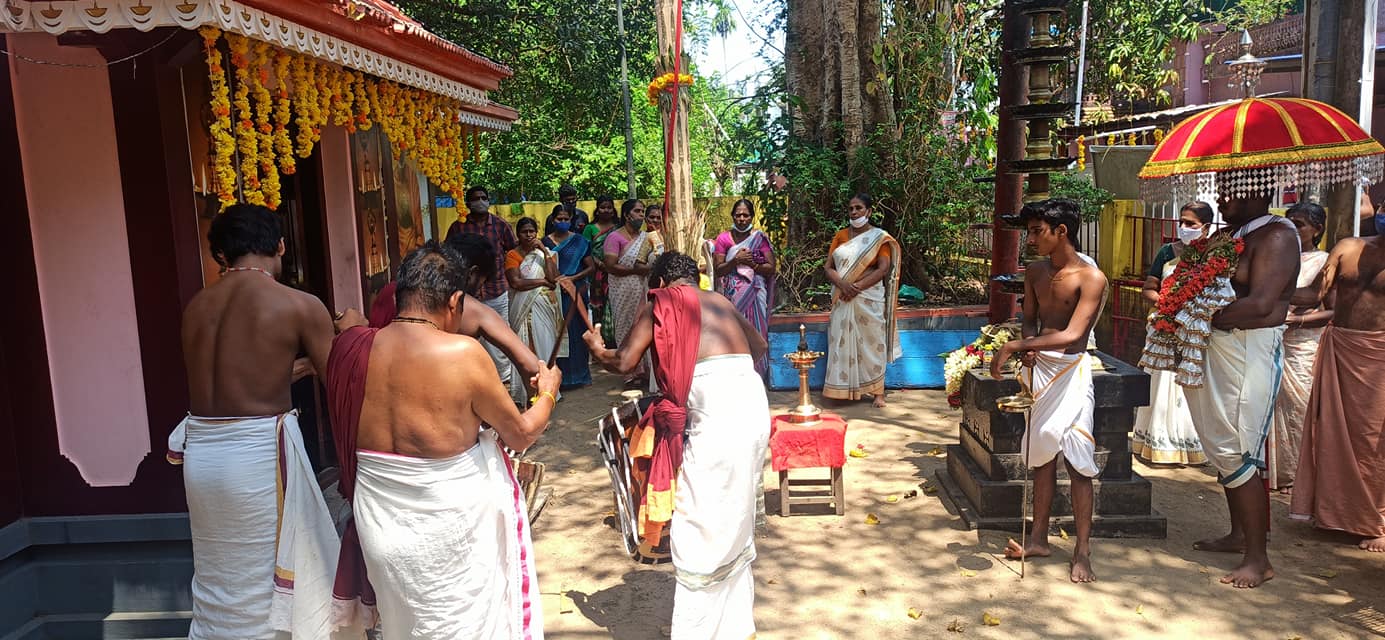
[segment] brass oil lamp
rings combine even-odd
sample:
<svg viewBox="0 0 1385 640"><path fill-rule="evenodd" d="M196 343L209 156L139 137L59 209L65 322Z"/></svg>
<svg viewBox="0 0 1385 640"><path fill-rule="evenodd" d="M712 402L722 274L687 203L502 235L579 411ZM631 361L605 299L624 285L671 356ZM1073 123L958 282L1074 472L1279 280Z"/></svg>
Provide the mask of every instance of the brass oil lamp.
<svg viewBox="0 0 1385 640"><path fill-rule="evenodd" d="M812 403L809 390L809 374L818 359L822 357L825 353L808 350L806 336L806 326L801 323L799 327L800 339L797 351L784 355L799 372L799 394L798 405L788 413L787 421L797 424L815 424L821 421L821 409Z"/></svg>

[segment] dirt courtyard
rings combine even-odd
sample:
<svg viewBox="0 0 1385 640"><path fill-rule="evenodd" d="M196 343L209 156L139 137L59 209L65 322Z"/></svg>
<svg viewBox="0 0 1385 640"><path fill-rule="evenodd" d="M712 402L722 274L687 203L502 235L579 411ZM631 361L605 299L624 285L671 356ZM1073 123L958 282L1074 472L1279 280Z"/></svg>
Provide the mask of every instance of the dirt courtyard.
<svg viewBox="0 0 1385 640"><path fill-rule="evenodd" d="M1353 539L1287 520L1287 496L1273 495L1270 552L1278 576L1258 590L1237 590L1217 582L1240 556L1193 551L1193 540L1226 532L1228 509L1211 472L1198 469L1153 469L1136 462L1136 471L1153 481L1155 508L1168 518L1168 539L1095 539L1092 545L1096 584L1077 586L1067 580L1067 561L1072 542L1054 537L1055 556L1029 562L1027 577L1021 582L1017 564L1000 556L1007 534L967 530L942 492L888 503L886 496L901 496L946 465L934 448L956 442L960 413L947 407L942 391L892 392L887 409L875 411L867 401L828 409L849 419L847 446L864 445L869 457L848 459L845 469L846 514L778 517L777 475L765 469L768 532L757 539L758 559L753 566L759 638L1199 638L1316 639L1385 637L1385 556L1356 549ZM555 491L534 528L546 636L558 639L604 638L651 640L667 637L674 590L671 565L641 565L625 555L612 521L612 491L595 443L595 420L619 399L618 377L598 374L594 387L564 394L553 425L528 455L547 464L545 484ZM771 411L781 412L792 406L795 393L775 392L770 395ZM983 624L985 614L999 620L998 626ZM867 514L876 514L879 524L866 524Z"/></svg>

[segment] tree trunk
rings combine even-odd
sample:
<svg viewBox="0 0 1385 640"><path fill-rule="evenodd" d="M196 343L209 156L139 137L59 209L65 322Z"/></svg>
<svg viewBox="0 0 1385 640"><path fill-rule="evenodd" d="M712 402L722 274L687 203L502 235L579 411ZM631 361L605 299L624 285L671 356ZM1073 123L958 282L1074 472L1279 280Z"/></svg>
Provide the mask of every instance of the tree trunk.
<svg viewBox="0 0 1385 640"><path fill-rule="evenodd" d="M688 126L690 99L686 87L679 87L678 99L674 102L672 91L666 92L659 98L659 111L664 130L666 161L670 167L665 190L667 208L664 214L666 243L679 251L696 258L700 256L700 245L704 232L704 219L702 213L694 210L692 198ZM656 0L658 51L657 74L674 73L677 13L680 5L674 0ZM679 67L679 74L690 73L690 56L683 54ZM673 126L669 127L671 113Z"/></svg>

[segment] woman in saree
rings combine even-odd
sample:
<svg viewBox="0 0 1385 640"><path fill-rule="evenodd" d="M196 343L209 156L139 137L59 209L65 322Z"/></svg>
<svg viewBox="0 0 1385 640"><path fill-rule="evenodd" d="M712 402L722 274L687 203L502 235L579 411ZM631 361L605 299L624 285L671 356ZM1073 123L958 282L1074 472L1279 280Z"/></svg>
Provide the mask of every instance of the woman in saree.
<svg viewBox="0 0 1385 640"><path fill-rule="evenodd" d="M585 305L588 299L588 288L590 277L596 268L590 253L590 244L584 236L571 231L571 213L560 205L555 207L545 226L544 246L556 255L558 277L555 281L560 284L565 280L570 281ZM571 336L581 336L586 330L586 320L574 313L567 329L567 352L565 358L561 353L557 363L563 374L562 390L587 386L592 383L589 361L589 350L583 341ZM574 302L567 292L561 291L561 313L564 318Z"/></svg>
<svg viewBox="0 0 1385 640"><path fill-rule="evenodd" d="M1313 370L1321 335L1333 316L1333 311L1316 303L1290 306L1283 341L1283 372L1275 404L1267 452L1267 474L1271 488L1287 494L1293 485L1300 455L1303 425L1314 381ZM1326 211L1318 203L1302 202L1290 208L1285 215L1298 229L1301 245L1300 268L1295 299L1315 300L1329 253L1318 248L1325 229Z"/></svg>
<svg viewBox="0 0 1385 640"><path fill-rule="evenodd" d="M900 249L896 240L883 230L870 224L873 200L868 194L860 193L850 199L848 212L849 226L837 232L833 238L825 266L826 275L833 287L824 397L840 400L856 400L873 395L874 407L884 407L886 393L884 379L886 366L900 356L900 346L895 321L900 269Z"/></svg>
<svg viewBox="0 0 1385 640"><path fill-rule="evenodd" d="M1132 437L1133 453L1147 463L1179 465L1202 465L1206 459L1181 387L1176 381L1176 372L1146 369L1150 377L1149 406L1138 407ZM1211 206L1204 202L1195 201L1184 204L1179 214L1177 230L1178 240L1164 245L1157 251L1147 273L1141 295L1152 304L1158 304L1163 281L1172 274L1184 249L1194 241L1208 236L1215 216Z"/></svg>
<svg viewBox="0 0 1385 640"><path fill-rule="evenodd" d="M617 230L610 233L605 242L605 269L609 276L608 285L608 305L614 330L613 337L617 345L622 344L633 326L639 309L646 299L648 288L647 281L650 265L639 261L648 244L648 234L642 230L646 208L640 200L630 199L622 203L621 216L625 223ZM647 368L642 364L624 379L628 387L638 388L647 385Z"/></svg>
<svg viewBox="0 0 1385 640"><path fill-rule="evenodd" d="M566 336L559 345L558 335L562 320L558 298L555 290L558 274L557 257L544 246L538 234L538 224L534 219L525 217L515 223L518 246L507 253L505 259L505 273L511 292L508 321L512 330L541 360L546 362L556 345L559 356L567 356ZM511 376L511 392L517 403L523 405L529 393L522 375Z"/></svg>
<svg viewBox="0 0 1385 640"><path fill-rule="evenodd" d="M716 290L726 296L768 342L770 306L773 302L776 267L773 251L768 237L764 232L753 227L754 213L752 201L741 198L732 207L732 228L718 235L713 244L711 255ZM766 373L767 361L763 358L756 363L756 369L763 377Z"/></svg>
<svg viewBox="0 0 1385 640"><path fill-rule="evenodd" d="M608 344L613 343L613 339L610 334L612 325L607 307L609 274L605 270L604 244L611 234L624 224L617 216L613 198L608 195L598 195L592 222L583 228L582 234L589 244L591 256L596 266L589 293L591 311L594 322L602 323Z"/></svg>

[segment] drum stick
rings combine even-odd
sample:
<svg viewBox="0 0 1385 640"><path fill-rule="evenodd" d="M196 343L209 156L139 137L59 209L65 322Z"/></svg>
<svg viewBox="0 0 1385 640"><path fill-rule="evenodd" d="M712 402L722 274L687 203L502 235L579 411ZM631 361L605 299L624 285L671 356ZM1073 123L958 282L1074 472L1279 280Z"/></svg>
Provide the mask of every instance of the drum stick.
<svg viewBox="0 0 1385 640"><path fill-rule="evenodd" d="M573 301L568 310L560 327L554 347L547 361L547 366L553 366L559 353L562 341L566 334L567 329L576 312L580 311L588 329L594 331L595 329L587 313L584 305L575 287L569 281L570 290L565 288Z"/></svg>

